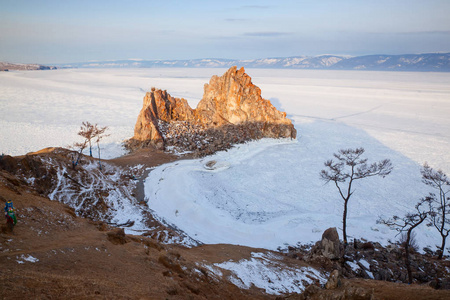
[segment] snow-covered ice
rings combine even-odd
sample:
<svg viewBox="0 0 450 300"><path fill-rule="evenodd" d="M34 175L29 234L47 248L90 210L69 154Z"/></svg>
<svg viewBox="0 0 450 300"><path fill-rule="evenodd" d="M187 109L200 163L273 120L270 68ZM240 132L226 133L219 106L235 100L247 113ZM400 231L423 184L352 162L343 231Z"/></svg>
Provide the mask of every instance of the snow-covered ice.
<svg viewBox="0 0 450 300"><path fill-rule="evenodd" d="M383 225L375 224L380 215L386 217L413 209L416 202L427 193L427 189L420 179L420 166L404 156L388 148L361 130L357 130L344 124L331 124L323 121L303 123L296 126L303 134L297 141L267 139L237 146L231 150L201 159L179 161L158 167L149 174L145 186L150 208L168 222L174 224L199 241L206 243L227 243L274 249L289 244L316 242L321 236L323 231L330 227L341 228L343 203L334 185L320 181L319 173L325 160L332 157L333 152L343 147L366 146L366 156L373 160L390 158L395 167L391 175L385 178L370 178L356 182L355 192L350 201L347 232L352 237L384 242L396 240L395 233ZM433 228L421 227L417 235L424 245L434 245L436 236ZM210 159L228 167L214 169L204 168ZM326 147L318 137L326 137Z"/></svg>
<svg viewBox="0 0 450 300"><path fill-rule="evenodd" d="M68 70L38 71L22 71L0 72L0 126L1 130L0 141L0 153L19 155L49 147L66 147L81 139L76 135L83 120L103 126L109 126L109 137L105 138L102 145L102 152L105 158L112 158L125 154L120 142L133 136L134 125L142 105L142 100L146 92L153 86L168 90L172 96L185 98L195 102L202 98L203 85L217 70L212 68L205 72L189 72L185 69L164 69L98 70L66 69Z"/></svg>
<svg viewBox="0 0 450 300"><path fill-rule="evenodd" d="M450 73L427 73L248 69L248 73L262 90L262 96L287 113L294 122L299 134L297 140L265 140L249 143L204 159L177 162L161 166L151 172L146 182L146 194L150 207L158 216L175 225L197 240L207 243L229 243L270 248L301 242L316 241L327 227L341 227L342 203L334 186L320 181L319 174L325 160L332 158L332 154L341 148L363 146L370 161L388 158L394 162L394 172L384 179L373 177L358 183L349 205L348 234L352 237L361 237L382 242L397 239L394 232L376 223L377 217L404 213L412 209L415 203L430 191L420 181L420 166L426 161L433 167L450 172ZM0 73L0 99L1 119L0 152L17 155L49 146L66 146L77 140L76 133L82 121L87 121L111 128L111 135L102 146L106 158L122 155L121 141L132 136L134 126L145 92L153 86L167 90L172 96L185 98L195 107L203 93L203 86L213 74L222 75L225 69L130 69L86 70L67 70ZM421 226L416 233L421 247L437 245L436 234L431 227ZM217 163L210 169L205 164L214 159Z"/></svg>

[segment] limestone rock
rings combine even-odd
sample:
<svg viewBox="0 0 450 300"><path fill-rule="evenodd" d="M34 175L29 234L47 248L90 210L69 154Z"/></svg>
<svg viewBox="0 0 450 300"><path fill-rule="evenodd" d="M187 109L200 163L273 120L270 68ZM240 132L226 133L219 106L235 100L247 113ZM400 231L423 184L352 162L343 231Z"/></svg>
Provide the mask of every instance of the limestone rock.
<svg viewBox="0 0 450 300"><path fill-rule="evenodd" d="M185 121L193 118L193 111L189 106L185 99L173 98L167 92L158 89L152 88L151 92L147 93L143 101L143 106L136 122L133 140L144 142L146 141L157 148L162 149L164 145L163 136L159 127L159 120L166 122L177 121Z"/></svg>
<svg viewBox="0 0 450 300"><path fill-rule="evenodd" d="M264 137L277 138L296 138L296 131L291 121L286 118L286 113L278 111L269 101L262 98L260 89L251 82L251 78L245 72L243 68L239 69L232 67L221 77L213 76L208 84L204 85L204 95L196 109L192 109L184 98L173 98L165 91L153 88L144 98L143 107L138 117L135 127L134 136L125 145L130 149L152 146L162 150L167 146L175 146L183 150L200 151L206 154L231 147L232 144L244 142L253 139L259 139Z"/></svg>
<svg viewBox="0 0 450 300"><path fill-rule="evenodd" d="M322 250L322 255L330 259L338 259L341 257L341 253L339 237L337 230L334 226L333 228L329 228L323 233L321 242Z"/></svg>
<svg viewBox="0 0 450 300"><path fill-rule="evenodd" d="M290 120L286 118L286 113L278 111L269 101L262 98L260 88L254 85L251 80L250 76L246 74L244 68L237 70L237 67L232 67L221 77L213 76L208 84L204 85L204 95L202 99L199 103L196 110L200 122L205 125L222 126L228 124L242 124L248 122L255 122L264 124L263 132L265 137L288 137L295 138L296 132ZM274 132L274 127L270 124L285 125L280 132Z"/></svg>
<svg viewBox="0 0 450 300"><path fill-rule="evenodd" d="M330 275L330 276L326 284L325 285L325 289L335 289L341 286L341 277L338 270L334 270Z"/></svg>

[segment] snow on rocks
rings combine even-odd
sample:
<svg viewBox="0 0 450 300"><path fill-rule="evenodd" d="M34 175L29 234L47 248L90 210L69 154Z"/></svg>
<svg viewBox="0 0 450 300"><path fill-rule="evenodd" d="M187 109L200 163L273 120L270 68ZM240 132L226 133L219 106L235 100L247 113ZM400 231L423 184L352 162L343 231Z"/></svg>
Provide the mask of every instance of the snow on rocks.
<svg viewBox="0 0 450 300"><path fill-rule="evenodd" d="M310 284L317 283L324 284L327 278L314 268L308 267L292 267L284 264L279 260L282 258L272 254L264 253L256 253L255 251L250 259L243 259L236 262L230 261L214 264L214 266L225 270L231 271L231 275L227 278L239 288L248 289L253 286L264 289L266 293L276 295L288 293L300 293Z"/></svg>
<svg viewBox="0 0 450 300"><path fill-rule="evenodd" d="M22 254L21 256L17 257L17 263L21 264L25 264L23 263L28 262L35 263L39 261L40 260L30 255L28 255Z"/></svg>
<svg viewBox="0 0 450 300"><path fill-rule="evenodd" d="M89 162L83 166L79 166L77 172L71 172L66 166L62 165L56 166L54 161L50 159L45 162L55 167L57 171L57 181L55 186L49 194L50 200L57 200L74 208L76 213L83 216L114 223L121 224L126 224L129 220L134 221L134 226L130 228L136 230L145 229L144 220L142 216L142 211L132 193L136 183L131 178L131 173L127 170L110 165L106 163L102 164L102 172L98 168L97 162Z"/></svg>

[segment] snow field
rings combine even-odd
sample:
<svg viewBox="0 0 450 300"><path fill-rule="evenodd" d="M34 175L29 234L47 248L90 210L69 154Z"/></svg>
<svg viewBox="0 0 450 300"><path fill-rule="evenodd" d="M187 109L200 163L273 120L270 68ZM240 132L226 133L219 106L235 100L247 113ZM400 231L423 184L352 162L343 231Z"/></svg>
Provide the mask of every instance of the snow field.
<svg viewBox="0 0 450 300"><path fill-rule="evenodd" d="M350 237L363 238L384 243L396 240L396 232L376 223L378 217L386 217L412 210L416 202L428 193L427 187L420 181L420 166L404 156L386 147L364 132L345 125L321 121L296 124L297 129L305 133L296 141L267 139L237 146L227 152L221 152L203 159L180 161L158 167L150 173L145 183L146 195L149 199L149 205L160 217L182 229L189 235L204 243L226 243L273 249L290 245L314 242L320 239L323 231L330 227L342 228L343 201L332 183L326 184L320 180L319 173L324 163L338 148L366 146L366 156L372 161L388 158L392 160L394 167L392 174L385 178L370 178L355 182L355 192L349 203L348 222L347 230ZM416 234L422 246L433 246L438 237L432 228L422 226ZM213 160L228 167L210 170L204 165Z"/></svg>
<svg viewBox="0 0 450 300"><path fill-rule="evenodd" d="M211 68L205 77L198 77L199 72L187 77L185 70L165 70L161 72L157 70L88 70L66 69L68 70L0 72L0 127L2 131L0 138L0 152L12 155L21 155L48 147L66 147L81 139L77 134L82 122L87 121L111 128L106 132L111 135L102 141L102 152L105 158L111 158L120 156L124 154L121 144L124 140L133 136L134 127L137 117L142 106L142 101L145 94L152 86L167 89L172 96L181 97L198 102L203 92L203 85L217 70Z"/></svg>

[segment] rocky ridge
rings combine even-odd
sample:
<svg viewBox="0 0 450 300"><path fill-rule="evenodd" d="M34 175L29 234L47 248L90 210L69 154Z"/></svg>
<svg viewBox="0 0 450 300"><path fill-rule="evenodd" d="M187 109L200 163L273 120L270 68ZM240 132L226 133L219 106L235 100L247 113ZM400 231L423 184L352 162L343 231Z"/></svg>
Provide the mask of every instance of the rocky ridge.
<svg viewBox="0 0 450 300"><path fill-rule="evenodd" d="M399 242L383 246L379 243L365 240L354 240L352 244L344 245L340 240L336 228L329 228L322 234L322 240L317 242L313 245L302 245L298 248L290 247L284 251L286 255L318 267L324 272L330 274L328 282L320 288L316 287L307 288L301 297L291 299L339 299L341 292L352 294L358 299L373 299L373 289L352 290L351 284L347 286L340 281L344 279L358 279L371 280L377 282L387 282L404 283L408 282L405 260L404 246ZM447 257L439 261L436 254L429 249L425 249L423 254L415 250L410 255L413 280L414 284L423 285L435 289L450 290L450 262ZM343 290L335 293L332 297L324 296L323 290L333 290L338 288L343 285Z"/></svg>
<svg viewBox="0 0 450 300"><path fill-rule="evenodd" d="M230 148L232 144L242 143L251 140L263 138L296 138L296 131L291 121L286 118L286 113L278 111L269 101L261 97L261 90L252 83L250 76L246 74L244 68L239 69L235 66L229 69L222 77L213 76L208 84L204 85L204 94L196 109L192 109L185 99L173 97L165 91L154 88L144 96L143 106L136 123L133 138L126 142L126 147L131 150L152 146L158 149L166 149L173 146L180 151L192 151L201 156L210 154L216 151Z"/></svg>

